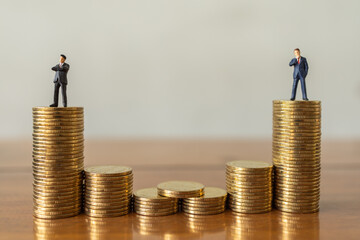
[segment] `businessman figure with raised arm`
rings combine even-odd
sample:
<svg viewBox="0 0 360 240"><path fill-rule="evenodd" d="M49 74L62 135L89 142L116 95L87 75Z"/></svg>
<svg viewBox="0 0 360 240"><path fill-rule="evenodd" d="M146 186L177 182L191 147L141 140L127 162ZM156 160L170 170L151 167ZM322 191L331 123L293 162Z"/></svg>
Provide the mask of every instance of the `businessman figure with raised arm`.
<svg viewBox="0 0 360 240"><path fill-rule="evenodd" d="M300 79L301 84L302 94L303 101L304 100L308 100L307 96L305 79L307 75L309 67L306 58L300 55L300 48L295 48L294 51L295 58L294 58L290 61L289 66L294 66L293 79L294 77L293 83L291 99L289 100L295 100L296 96L297 86Z"/></svg>
<svg viewBox="0 0 360 240"><path fill-rule="evenodd" d="M52 67L52 70L56 72L55 74L54 81L54 103L49 106L52 107L58 107L58 102L59 88L61 87L62 92L63 106L67 108L67 102L66 87L68 82L67 79L67 72L69 71L70 65L66 63L65 64L66 56L62 54L61 53L59 64L55 65L57 66Z"/></svg>

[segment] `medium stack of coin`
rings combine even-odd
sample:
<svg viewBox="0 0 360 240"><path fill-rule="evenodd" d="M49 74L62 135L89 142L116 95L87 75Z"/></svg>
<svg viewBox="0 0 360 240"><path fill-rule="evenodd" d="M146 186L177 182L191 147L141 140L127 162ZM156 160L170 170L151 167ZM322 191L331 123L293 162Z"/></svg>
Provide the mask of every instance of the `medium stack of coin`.
<svg viewBox="0 0 360 240"><path fill-rule="evenodd" d="M50 107L33 107L33 160L32 164L33 168L33 198L34 216L39 218L54 219L75 216L81 212L82 204L82 178L84 155L83 156L84 144L83 132L84 128L83 107L68 107L64 108Z"/></svg>
<svg viewBox="0 0 360 240"><path fill-rule="evenodd" d="M137 214L149 216L162 216L174 214L178 211L178 199L174 198L165 197L158 195L157 188L147 188L139 190L134 193L134 210Z"/></svg>
<svg viewBox="0 0 360 240"><path fill-rule="evenodd" d="M128 214L131 210L131 205L133 181L133 175L131 167L119 166L109 166L97 166L85 168L85 196L84 209L86 214L92 217L114 217Z"/></svg>
<svg viewBox="0 0 360 240"><path fill-rule="evenodd" d="M228 200L228 205L231 210L241 213L262 213L271 211L272 197L272 165L266 162L250 161L235 161L226 163L226 180L227 192L229 193Z"/></svg>
<svg viewBox="0 0 360 240"><path fill-rule="evenodd" d="M208 215L217 214L221 213L225 211L226 200L227 196L227 191L223 189L214 187L205 187L204 191L204 195L202 197L188 198L184 198L182 201L182 211L188 214L199 215Z"/></svg>
<svg viewBox="0 0 360 240"><path fill-rule="evenodd" d="M296 213L309 213L319 211L320 183L321 125L321 101L289 101L275 100L273 103L273 159L275 176L274 193L274 203L275 207L282 211Z"/></svg>
<svg viewBox="0 0 360 240"><path fill-rule="evenodd" d="M202 184L197 182L185 181L167 181L169 182L165 182L158 184L157 188L158 190L158 194L162 196L176 198L183 198L200 197L204 195L204 190L205 186Z"/></svg>

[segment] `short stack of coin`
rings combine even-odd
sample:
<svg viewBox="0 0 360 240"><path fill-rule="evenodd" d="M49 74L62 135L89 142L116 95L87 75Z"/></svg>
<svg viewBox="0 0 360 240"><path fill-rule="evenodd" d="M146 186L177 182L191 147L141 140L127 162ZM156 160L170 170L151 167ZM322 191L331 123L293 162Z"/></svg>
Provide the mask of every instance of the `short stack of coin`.
<svg viewBox="0 0 360 240"><path fill-rule="evenodd" d="M35 107L32 109L33 117L33 160L32 164L33 168L33 200L34 216L40 218L52 219L69 217L74 216L80 213L82 208L82 178L84 155L84 139L83 135L84 125L83 107Z"/></svg>
<svg viewBox="0 0 360 240"><path fill-rule="evenodd" d="M128 214L131 210L131 204L133 184L133 175L131 167L119 166L109 166L97 166L85 168L85 186L84 209L86 214L92 217L114 217Z"/></svg>
<svg viewBox="0 0 360 240"><path fill-rule="evenodd" d="M188 214L199 215L207 215L218 214L224 212L225 210L227 194L227 191L223 189L214 187L205 187L204 191L204 195L202 197L188 198L184 198L182 201L182 211Z"/></svg>
<svg viewBox="0 0 360 240"><path fill-rule="evenodd" d="M167 181L169 182L165 182L158 184L157 188L158 190L158 194L162 196L174 198L178 198L182 199L183 198L200 197L204 195L204 190L205 186L202 184L197 182L187 181Z"/></svg>
<svg viewBox="0 0 360 240"><path fill-rule="evenodd" d="M158 195L157 188L147 188L138 190L134 194L134 210L137 214L149 216L161 216L170 215L178 212L178 199L174 198L165 197Z"/></svg>
<svg viewBox="0 0 360 240"><path fill-rule="evenodd" d="M266 162L250 161L235 161L226 163L226 183L228 195L228 206L233 211L241 213L262 213L271 211L272 199L272 165Z"/></svg>
<svg viewBox="0 0 360 240"><path fill-rule="evenodd" d="M308 213L319 211L320 188L320 182L321 126L321 101L291 101L275 100L273 103L273 159L275 176L274 193L274 203L275 207L282 211L296 213Z"/></svg>

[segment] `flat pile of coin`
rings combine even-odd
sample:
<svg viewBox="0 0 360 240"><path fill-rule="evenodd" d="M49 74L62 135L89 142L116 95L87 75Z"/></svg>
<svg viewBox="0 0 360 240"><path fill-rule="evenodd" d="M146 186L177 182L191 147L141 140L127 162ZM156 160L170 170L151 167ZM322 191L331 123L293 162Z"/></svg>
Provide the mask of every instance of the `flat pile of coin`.
<svg viewBox="0 0 360 240"><path fill-rule="evenodd" d="M262 213L271 211L272 199L272 164L264 162L252 161L235 161L226 163L226 180L227 192L229 193L228 200L228 206L233 211L241 213Z"/></svg>
<svg viewBox="0 0 360 240"><path fill-rule="evenodd" d="M165 197L158 195L158 191L155 187L153 188L147 188L138 190L134 194L134 210L137 214L149 216L161 216L170 215L178 212L178 199L176 198Z"/></svg>
<svg viewBox="0 0 360 240"><path fill-rule="evenodd" d="M184 198L182 201L182 211L188 214L201 215L208 215L217 214L221 213L225 211L225 206L227 195L227 191L223 189L214 187L205 187L204 191L204 195L202 197Z"/></svg>
<svg viewBox="0 0 360 240"><path fill-rule="evenodd" d="M202 184L197 182L185 181L167 181L169 182L165 182L158 184L157 188L158 190L158 194L162 196L174 198L183 198L200 197L204 195L204 190L205 186Z"/></svg>
<svg viewBox="0 0 360 240"><path fill-rule="evenodd" d="M84 210L86 214L92 217L114 217L128 214L131 210L131 204L133 184L133 175L131 167L119 166L109 166L97 166L85 168L85 187Z"/></svg>
<svg viewBox="0 0 360 240"><path fill-rule="evenodd" d="M275 100L273 103L273 158L275 177L274 206L279 209L286 212L301 213L308 213L319 211L320 188L320 183L321 125L321 101L291 101Z"/></svg>
<svg viewBox="0 0 360 240"><path fill-rule="evenodd" d="M84 128L83 107L68 107L64 108L42 107L35 107L32 109L33 117L33 150L32 154L33 160L32 164L33 168L33 200L34 216L40 218L52 219L69 217L74 216L80 213L82 208L82 176L84 156L83 154L84 146L84 141L83 132Z"/></svg>

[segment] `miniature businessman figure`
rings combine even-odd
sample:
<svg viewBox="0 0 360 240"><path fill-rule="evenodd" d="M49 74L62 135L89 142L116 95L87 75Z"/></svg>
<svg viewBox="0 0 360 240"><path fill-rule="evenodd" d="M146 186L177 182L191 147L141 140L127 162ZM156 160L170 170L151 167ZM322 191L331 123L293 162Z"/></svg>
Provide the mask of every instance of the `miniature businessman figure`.
<svg viewBox="0 0 360 240"><path fill-rule="evenodd" d="M67 72L69 71L70 65L66 63L65 64L66 56L62 54L61 53L59 64L55 65L57 66L52 67L52 70L56 72L54 79L54 103L49 106L52 107L58 107L58 102L59 88L61 87L62 92L63 106L67 108L67 97L66 93L67 79Z"/></svg>
<svg viewBox="0 0 360 240"><path fill-rule="evenodd" d="M295 48L294 51L295 58L292 59L289 64L290 66L294 66L293 79L293 83L291 99L289 100L295 100L296 96L297 86L300 79L301 84L302 94L303 101L304 100L308 100L307 96L305 79L307 75L309 67L306 58L300 55L300 48Z"/></svg>

